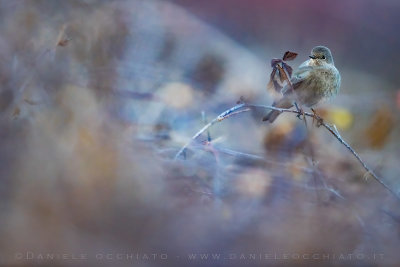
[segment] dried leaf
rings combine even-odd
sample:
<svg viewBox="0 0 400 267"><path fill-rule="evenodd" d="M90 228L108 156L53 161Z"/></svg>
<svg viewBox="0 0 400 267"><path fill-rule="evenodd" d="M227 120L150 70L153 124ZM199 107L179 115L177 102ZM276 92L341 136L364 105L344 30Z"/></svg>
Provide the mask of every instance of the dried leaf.
<svg viewBox="0 0 400 267"><path fill-rule="evenodd" d="M282 66L288 74L291 79L292 76L293 70L291 66L283 62L282 61Z"/></svg>
<svg viewBox="0 0 400 267"><path fill-rule="evenodd" d="M63 47L67 45L70 40L70 38L68 38L65 32L66 31L66 27L67 27L65 23L61 28L61 29L57 38L56 46L60 46Z"/></svg>
<svg viewBox="0 0 400 267"><path fill-rule="evenodd" d="M275 90L274 84L273 82L275 79L275 77L277 69L275 68L274 67L270 75L270 79L267 85L267 89L272 91Z"/></svg>
<svg viewBox="0 0 400 267"><path fill-rule="evenodd" d="M274 68L275 68L278 63L282 62L282 60L280 59L275 58L271 60L271 67Z"/></svg>
<svg viewBox="0 0 400 267"><path fill-rule="evenodd" d="M270 80L267 86L267 89L273 92L277 92L279 93L281 91L282 87L278 81L274 80Z"/></svg>
<svg viewBox="0 0 400 267"><path fill-rule="evenodd" d="M274 81L271 79L270 79L267 85L267 90L271 91L275 91L276 90L274 85Z"/></svg>
<svg viewBox="0 0 400 267"><path fill-rule="evenodd" d="M274 88L276 92L280 92L283 87L282 86L278 81L274 80L273 83Z"/></svg>
<svg viewBox="0 0 400 267"><path fill-rule="evenodd" d="M57 44L57 46L59 46L63 47L67 45L70 40L69 38L67 38L60 40Z"/></svg>
<svg viewBox="0 0 400 267"><path fill-rule="evenodd" d="M270 80L274 80L275 79L276 71L277 73L277 68L274 68L271 73L270 76Z"/></svg>
<svg viewBox="0 0 400 267"><path fill-rule="evenodd" d="M294 52L288 51L284 53L283 59L284 61L288 61L292 60L296 58L298 54Z"/></svg>
<svg viewBox="0 0 400 267"><path fill-rule="evenodd" d="M287 75L285 70L279 65L277 65L278 70L281 83L282 82L287 81L289 82L289 79Z"/></svg>
<svg viewBox="0 0 400 267"><path fill-rule="evenodd" d="M280 92L280 91L282 88L282 86L278 83L276 75L277 69L278 68L274 68L270 75L270 80L267 86L267 89L273 91Z"/></svg>

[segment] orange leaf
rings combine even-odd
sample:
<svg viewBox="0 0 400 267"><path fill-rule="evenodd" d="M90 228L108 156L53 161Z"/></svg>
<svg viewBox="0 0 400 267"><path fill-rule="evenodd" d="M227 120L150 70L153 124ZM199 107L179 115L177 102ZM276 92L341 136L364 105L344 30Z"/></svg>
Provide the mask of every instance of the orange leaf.
<svg viewBox="0 0 400 267"><path fill-rule="evenodd" d="M279 65L277 65L278 70L281 83L282 82L287 81L289 82L289 79L287 75L285 70Z"/></svg>

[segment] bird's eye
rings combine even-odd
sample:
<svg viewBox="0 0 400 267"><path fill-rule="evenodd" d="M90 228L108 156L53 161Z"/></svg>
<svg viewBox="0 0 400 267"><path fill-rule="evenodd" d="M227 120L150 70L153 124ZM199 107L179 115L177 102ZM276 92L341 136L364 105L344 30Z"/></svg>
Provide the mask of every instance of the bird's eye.
<svg viewBox="0 0 400 267"><path fill-rule="evenodd" d="M325 56L323 54L322 59L325 59Z"/></svg>

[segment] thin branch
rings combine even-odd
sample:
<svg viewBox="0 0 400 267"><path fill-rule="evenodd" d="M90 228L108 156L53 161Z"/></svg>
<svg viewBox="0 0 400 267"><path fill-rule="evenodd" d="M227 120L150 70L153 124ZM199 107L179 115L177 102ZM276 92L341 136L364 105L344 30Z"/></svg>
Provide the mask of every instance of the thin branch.
<svg viewBox="0 0 400 267"><path fill-rule="evenodd" d="M192 141L196 139L209 128L215 124L219 122L232 115L232 113L233 113L245 107L247 105L245 104L240 104L230 109L225 111L219 115L207 124L194 135L189 142L186 143L178 152L175 156L175 160L179 158L179 157L186 149L191 143Z"/></svg>
<svg viewBox="0 0 400 267"><path fill-rule="evenodd" d="M341 137L335 126L331 126L325 122L321 117L315 114L289 109L278 108L270 106L262 105L258 105L242 103L231 108L223 112L206 125L193 136L190 141L185 144L178 152L175 156L175 161L185 151L187 147L203 133L209 128L215 124L218 123L231 116L245 112L247 112L255 108L259 108L263 109L274 110L281 112L292 113L297 115L301 115L314 118L318 122L318 126L322 126L326 129L343 145L347 148L360 163L367 172L378 182L394 195L398 199L400 200L400 196L394 191L379 177L375 174L373 170L369 168L366 164L350 145Z"/></svg>

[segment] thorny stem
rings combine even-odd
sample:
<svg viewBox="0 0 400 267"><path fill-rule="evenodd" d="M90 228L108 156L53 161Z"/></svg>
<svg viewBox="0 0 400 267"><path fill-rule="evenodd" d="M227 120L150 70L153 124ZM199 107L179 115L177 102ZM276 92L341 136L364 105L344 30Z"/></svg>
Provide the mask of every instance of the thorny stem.
<svg viewBox="0 0 400 267"><path fill-rule="evenodd" d="M175 160L178 159L181 154L183 154L187 147L203 133L209 128L215 124L220 122L229 117L240 113L247 112L253 109L258 108L271 110L275 110L281 112L292 113L298 115L300 114L309 117L311 117L317 120L319 126L322 126L326 129L343 145L347 148L360 163L367 172L378 182L394 195L398 199L400 200L400 196L399 196L379 177L375 174L373 170L369 168L354 149L342 138L334 125L332 126L324 122L324 120L318 115L306 112L301 113L300 111L289 109L279 108L271 106L250 104L242 103L231 108L223 112L211 121L201 129L192 137L190 141L185 144L178 152L175 156Z"/></svg>

